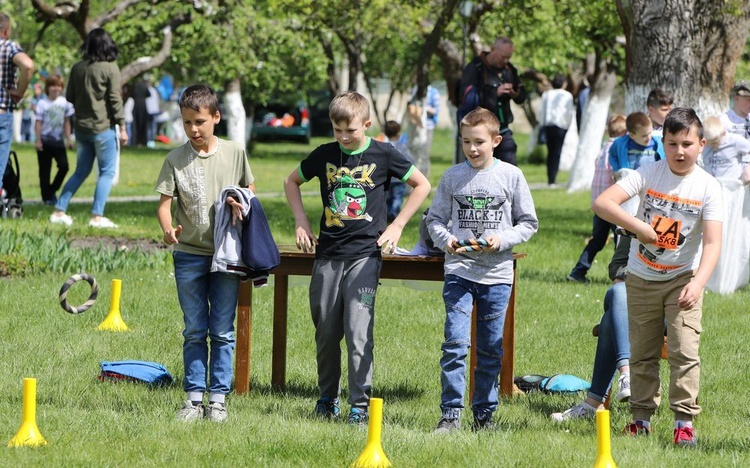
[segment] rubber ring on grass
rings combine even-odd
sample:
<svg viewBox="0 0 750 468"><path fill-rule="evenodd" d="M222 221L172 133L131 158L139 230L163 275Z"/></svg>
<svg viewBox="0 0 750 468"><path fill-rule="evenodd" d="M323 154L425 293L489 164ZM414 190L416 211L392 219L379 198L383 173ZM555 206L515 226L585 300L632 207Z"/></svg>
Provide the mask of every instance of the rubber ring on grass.
<svg viewBox="0 0 750 468"><path fill-rule="evenodd" d="M98 285L95 279L91 276L84 273L76 274L67 279L62 286L59 294L59 298L61 306L66 312L73 314L78 314L84 312L95 304L98 294ZM91 293L87 301L81 305L76 307L70 306L67 302L67 295L68 291L73 284L82 280L88 282L91 287Z"/></svg>

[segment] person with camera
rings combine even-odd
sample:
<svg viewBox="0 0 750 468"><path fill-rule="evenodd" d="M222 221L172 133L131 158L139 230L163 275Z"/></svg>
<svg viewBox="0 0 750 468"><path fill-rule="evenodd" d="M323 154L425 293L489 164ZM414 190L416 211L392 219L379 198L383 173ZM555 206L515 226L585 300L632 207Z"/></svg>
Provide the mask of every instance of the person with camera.
<svg viewBox="0 0 750 468"><path fill-rule="evenodd" d="M501 36L494 41L491 51L482 53L465 66L462 75L459 91L458 121L475 108L482 107L491 111L498 119L500 123L500 134L503 140L494 150L493 157L517 166L516 154L517 145L513 138L513 134L509 127L513 120L513 115L511 109L511 100L520 105L526 100L527 96L526 90L520 80L517 69L510 63L514 50L513 42L509 37Z"/></svg>

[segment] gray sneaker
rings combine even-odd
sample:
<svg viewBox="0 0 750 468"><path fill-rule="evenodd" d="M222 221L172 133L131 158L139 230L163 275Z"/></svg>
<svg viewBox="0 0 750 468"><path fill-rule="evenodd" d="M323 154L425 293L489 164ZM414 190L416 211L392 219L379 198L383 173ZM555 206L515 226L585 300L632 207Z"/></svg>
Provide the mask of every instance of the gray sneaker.
<svg viewBox="0 0 750 468"><path fill-rule="evenodd" d="M630 381L630 377L629 373L624 373L620 375L618 382L619 390L615 397L618 402L623 402L628 401L631 395Z"/></svg>
<svg viewBox="0 0 750 468"><path fill-rule="evenodd" d="M227 410L225 405L217 402L211 402L206 409L205 414L206 418L213 422L220 423L226 420L228 416Z"/></svg>
<svg viewBox="0 0 750 468"><path fill-rule="evenodd" d="M441 418L432 434L439 435L444 435L449 434L454 431L460 429L460 419L456 418L449 418L441 417Z"/></svg>
<svg viewBox="0 0 750 468"><path fill-rule="evenodd" d="M183 406L178 413L177 418L180 421L194 421L202 419L204 416L205 409L203 404L193 404L193 402L189 400L186 400Z"/></svg>
<svg viewBox="0 0 750 468"><path fill-rule="evenodd" d="M552 413L551 417L554 421L563 422L573 419L589 418L590 419L595 417L596 409L583 402L580 403L561 413Z"/></svg>

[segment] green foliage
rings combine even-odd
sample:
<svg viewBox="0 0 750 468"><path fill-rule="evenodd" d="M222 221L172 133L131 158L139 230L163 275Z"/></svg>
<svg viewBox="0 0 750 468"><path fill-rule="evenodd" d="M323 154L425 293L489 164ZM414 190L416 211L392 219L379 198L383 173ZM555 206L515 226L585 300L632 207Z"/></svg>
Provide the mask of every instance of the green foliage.
<svg viewBox="0 0 750 468"><path fill-rule="evenodd" d="M7 254L0 254L0 278L7 277L24 277L32 272L32 268L28 261L23 256L16 253L11 253Z"/></svg>
<svg viewBox="0 0 750 468"><path fill-rule="evenodd" d="M107 272L127 269L140 270L150 270L164 267L168 259L166 252L156 253L148 253L137 250L123 249L109 249L99 244L93 248L76 248L71 246L71 241L62 234L57 234L48 230L33 232L4 228L0 233L0 276L23 276L31 269L38 273L50 272L61 273L70 273L96 271ZM9 275L2 275L6 267Z"/></svg>

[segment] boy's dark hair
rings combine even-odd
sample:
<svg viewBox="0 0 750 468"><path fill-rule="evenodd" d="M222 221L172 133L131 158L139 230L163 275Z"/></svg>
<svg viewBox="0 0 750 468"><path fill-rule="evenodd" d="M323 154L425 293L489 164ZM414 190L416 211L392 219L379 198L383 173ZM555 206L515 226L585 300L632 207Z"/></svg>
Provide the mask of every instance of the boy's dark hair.
<svg viewBox="0 0 750 468"><path fill-rule="evenodd" d="M626 123L626 128L629 133L635 133L639 130L648 126L652 125L650 118L646 114L642 112L633 112L627 116Z"/></svg>
<svg viewBox="0 0 750 468"><path fill-rule="evenodd" d="M356 119L360 119L364 122L370 121L370 104L366 97L355 91L347 91L341 93L334 97L329 106L329 117L332 123L345 123L350 124Z"/></svg>
<svg viewBox="0 0 750 468"><path fill-rule="evenodd" d="M88 33L81 48L84 58L93 62L112 62L117 60L118 56L118 48L109 33L102 28L95 28Z"/></svg>
<svg viewBox="0 0 750 468"><path fill-rule="evenodd" d="M64 87L64 81L60 76L56 75L51 75L46 78L45 83L45 90L49 91L49 88L55 86Z"/></svg>
<svg viewBox="0 0 750 468"><path fill-rule="evenodd" d="M207 109L211 115L215 115L219 110L217 93L210 87L203 84L195 84L197 85L192 85L185 89L180 98L179 103L180 109L187 108L200 112L202 108Z"/></svg>
<svg viewBox="0 0 750 468"><path fill-rule="evenodd" d="M609 119L607 126L608 137L615 137L620 136L627 132L626 121L626 117L621 114L616 114Z"/></svg>
<svg viewBox="0 0 750 468"><path fill-rule="evenodd" d="M700 119L696 113L692 108L682 107L675 107L667 115L664 122L663 128L664 136L668 133L674 135L689 131L691 127L695 127L699 138L703 139L703 125Z"/></svg>
<svg viewBox="0 0 750 468"><path fill-rule="evenodd" d="M460 123L460 131L465 127L476 127L481 125L485 126L493 138L499 134L500 123L496 116L488 110L482 107L478 107L463 117Z"/></svg>
<svg viewBox="0 0 750 468"><path fill-rule="evenodd" d="M401 131L401 127L399 123L392 120L390 120L385 123L384 130L385 135L390 139L395 137L399 135Z"/></svg>
<svg viewBox="0 0 750 468"><path fill-rule="evenodd" d="M667 105L671 106L674 101L672 94L658 88L652 90L649 94L647 98L647 106L655 108Z"/></svg>
<svg viewBox="0 0 750 468"><path fill-rule="evenodd" d="M566 79L565 75L560 74L556 74L553 78L551 82L551 84L554 89L558 89L562 88L565 83Z"/></svg>

